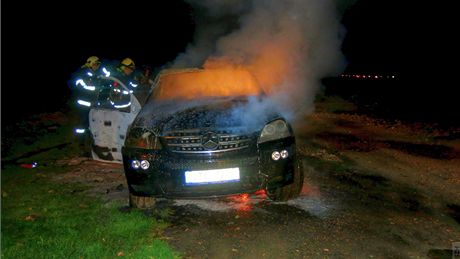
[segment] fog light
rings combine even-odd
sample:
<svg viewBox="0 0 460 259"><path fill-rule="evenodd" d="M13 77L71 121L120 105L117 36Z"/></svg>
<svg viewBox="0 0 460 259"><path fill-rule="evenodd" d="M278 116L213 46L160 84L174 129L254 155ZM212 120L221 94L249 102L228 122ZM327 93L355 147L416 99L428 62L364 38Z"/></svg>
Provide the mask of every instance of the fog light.
<svg viewBox="0 0 460 259"><path fill-rule="evenodd" d="M288 155L289 155L287 150L282 150L280 153L281 157L284 159L288 157Z"/></svg>
<svg viewBox="0 0 460 259"><path fill-rule="evenodd" d="M274 151L271 156L272 159L276 161L280 159L281 155L280 154L278 151Z"/></svg>
<svg viewBox="0 0 460 259"><path fill-rule="evenodd" d="M139 161L137 160L133 160L131 163L132 168L134 169L138 169L140 166L141 165Z"/></svg>
<svg viewBox="0 0 460 259"><path fill-rule="evenodd" d="M147 160L142 160L140 163L140 167L145 170L149 168L150 164Z"/></svg>

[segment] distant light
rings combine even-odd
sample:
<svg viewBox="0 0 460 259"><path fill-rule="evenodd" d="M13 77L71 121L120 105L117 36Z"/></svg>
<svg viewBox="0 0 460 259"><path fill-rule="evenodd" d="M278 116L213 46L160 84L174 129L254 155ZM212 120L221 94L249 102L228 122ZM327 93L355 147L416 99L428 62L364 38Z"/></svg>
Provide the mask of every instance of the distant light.
<svg viewBox="0 0 460 259"><path fill-rule="evenodd" d="M131 82L129 82L130 85L134 87L137 87L138 85L139 84L135 84Z"/></svg>
<svg viewBox="0 0 460 259"><path fill-rule="evenodd" d="M124 90L123 89L123 94L128 95L130 93L128 91Z"/></svg>
<svg viewBox="0 0 460 259"><path fill-rule="evenodd" d="M94 75L90 72L87 72L87 74L91 77Z"/></svg>
<svg viewBox="0 0 460 259"><path fill-rule="evenodd" d="M377 74L374 78L378 79L376 78L378 78Z"/></svg>
<svg viewBox="0 0 460 259"><path fill-rule="evenodd" d="M394 74L392 77L393 78L395 78Z"/></svg>

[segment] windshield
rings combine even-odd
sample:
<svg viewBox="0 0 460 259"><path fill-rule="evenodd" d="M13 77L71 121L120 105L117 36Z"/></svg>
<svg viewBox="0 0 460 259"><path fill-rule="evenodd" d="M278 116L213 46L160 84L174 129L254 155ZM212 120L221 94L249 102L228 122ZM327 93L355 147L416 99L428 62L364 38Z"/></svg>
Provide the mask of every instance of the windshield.
<svg viewBox="0 0 460 259"><path fill-rule="evenodd" d="M190 100L202 98L213 97L246 96L250 96L261 95L263 92L252 74L243 69L206 69L204 70L186 70L178 72L172 72L161 75L154 90L151 98L154 100L162 100L181 99Z"/></svg>

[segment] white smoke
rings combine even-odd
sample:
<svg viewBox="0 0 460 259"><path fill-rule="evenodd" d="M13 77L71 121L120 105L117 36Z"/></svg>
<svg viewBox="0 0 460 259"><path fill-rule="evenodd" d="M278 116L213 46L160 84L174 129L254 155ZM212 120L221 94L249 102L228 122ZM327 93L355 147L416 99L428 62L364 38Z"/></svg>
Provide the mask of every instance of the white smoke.
<svg viewBox="0 0 460 259"><path fill-rule="evenodd" d="M177 67L205 66L227 60L233 64L245 66L249 68L269 94L271 101L283 115L290 115L291 121L296 116L313 111L313 104L315 95L321 84L322 78L339 74L344 69L345 61L340 49L345 30L340 23L340 14L346 3L329 0L187 0L196 9L196 22L197 26L194 42L188 45L186 52L179 55L172 66ZM246 108L246 110L260 111L267 107ZM264 102L262 106L268 104Z"/></svg>

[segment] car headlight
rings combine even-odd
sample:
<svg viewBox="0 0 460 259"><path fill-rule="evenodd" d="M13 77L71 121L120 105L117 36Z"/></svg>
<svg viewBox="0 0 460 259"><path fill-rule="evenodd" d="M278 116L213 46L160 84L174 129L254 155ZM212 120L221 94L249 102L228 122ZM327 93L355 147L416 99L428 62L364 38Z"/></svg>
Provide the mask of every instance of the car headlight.
<svg viewBox="0 0 460 259"><path fill-rule="evenodd" d="M136 148L149 149L158 150L162 148L159 138L151 131L147 129L143 128L133 128L128 131L129 132L125 142L125 146L127 147Z"/></svg>
<svg viewBox="0 0 460 259"><path fill-rule="evenodd" d="M285 138L290 136L291 134L290 130L288 126L284 120L275 120L275 121L268 123L263 129L258 141L258 143L261 143L273 140Z"/></svg>

